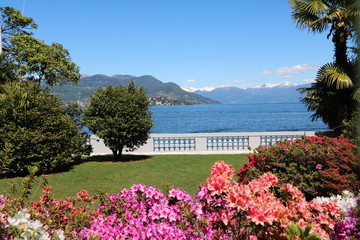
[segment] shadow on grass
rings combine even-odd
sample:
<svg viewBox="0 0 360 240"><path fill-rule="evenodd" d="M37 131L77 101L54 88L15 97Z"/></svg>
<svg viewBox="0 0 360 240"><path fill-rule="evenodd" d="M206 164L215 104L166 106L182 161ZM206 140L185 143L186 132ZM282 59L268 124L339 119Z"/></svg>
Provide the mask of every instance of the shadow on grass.
<svg viewBox="0 0 360 240"><path fill-rule="evenodd" d="M82 159L77 160L73 163L66 166L62 166L53 170L50 172L40 172L36 173L36 176L54 174L62 173L70 171L74 169L74 167L75 167L84 163L90 162L109 163L129 162L144 161L149 159L153 156L143 155L139 155L123 154L121 160L115 160L113 154L108 154L110 155L100 155L86 156L82 157ZM27 172L24 173L16 175L12 175L0 176L0 180L3 179L9 179L22 178L27 176L30 174Z"/></svg>
<svg viewBox="0 0 360 240"><path fill-rule="evenodd" d="M87 157L82 159L80 163L80 164L86 162L128 162L141 161L146 160L151 158L151 156L145 155L131 155L123 154L121 159L119 160L115 160L113 155L111 154L107 155L96 155Z"/></svg>

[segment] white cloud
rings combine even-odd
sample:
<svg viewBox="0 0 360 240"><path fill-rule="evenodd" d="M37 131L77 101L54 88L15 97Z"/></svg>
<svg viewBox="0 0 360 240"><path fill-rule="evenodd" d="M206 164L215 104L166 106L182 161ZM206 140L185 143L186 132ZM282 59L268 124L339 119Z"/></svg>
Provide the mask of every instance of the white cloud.
<svg viewBox="0 0 360 240"><path fill-rule="evenodd" d="M190 79L185 82L192 83L197 81L194 79Z"/></svg>
<svg viewBox="0 0 360 240"><path fill-rule="evenodd" d="M313 79L304 79L303 81L306 83L312 83L316 81Z"/></svg>
<svg viewBox="0 0 360 240"><path fill-rule="evenodd" d="M293 74L297 74L313 70L317 70L318 68L309 64L302 64L300 65L296 65L292 67L285 67L277 69L275 74L278 75Z"/></svg>
<svg viewBox="0 0 360 240"><path fill-rule="evenodd" d="M244 82L244 80L235 80L234 83L240 83Z"/></svg>
<svg viewBox="0 0 360 240"><path fill-rule="evenodd" d="M263 70L259 72L259 75L262 76L269 75L273 73L272 71L267 70Z"/></svg>
<svg viewBox="0 0 360 240"><path fill-rule="evenodd" d="M282 77L285 79L291 79L293 77L291 75L287 75Z"/></svg>

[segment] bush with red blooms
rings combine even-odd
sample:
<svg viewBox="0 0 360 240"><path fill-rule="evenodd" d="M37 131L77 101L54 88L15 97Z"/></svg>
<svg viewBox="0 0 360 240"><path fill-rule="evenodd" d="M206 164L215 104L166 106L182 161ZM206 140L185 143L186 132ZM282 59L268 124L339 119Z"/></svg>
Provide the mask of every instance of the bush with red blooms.
<svg viewBox="0 0 360 240"><path fill-rule="evenodd" d="M239 182L246 183L254 179L259 177L264 173L269 171L276 175L279 179L280 183L290 183L297 187L301 190L308 200L312 199L317 196L329 196L335 194L340 194L343 190L348 190L352 192L357 192L360 185L359 163L356 160L356 155L354 145L346 139L340 139L325 137L305 137L301 139L293 141L281 141L269 147L260 147L255 150L254 153L248 156L249 160L238 172Z"/></svg>

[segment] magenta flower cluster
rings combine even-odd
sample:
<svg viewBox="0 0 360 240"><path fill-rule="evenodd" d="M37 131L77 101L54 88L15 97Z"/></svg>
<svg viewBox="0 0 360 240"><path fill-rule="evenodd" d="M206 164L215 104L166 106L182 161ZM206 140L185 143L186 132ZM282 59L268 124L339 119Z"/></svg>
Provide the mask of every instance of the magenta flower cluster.
<svg viewBox="0 0 360 240"><path fill-rule="evenodd" d="M198 239L202 239L207 235L211 235L211 227L201 221L203 217L202 207L199 201L195 200L187 193L176 188L169 191L169 195L165 196L161 191L151 186L146 186L141 185L135 185L129 189L124 189L117 195L113 194L108 196L107 200L100 205L98 209L99 215L92 220L90 228L84 228L80 233L78 239L93 239L94 235L101 239Z"/></svg>
<svg viewBox="0 0 360 240"><path fill-rule="evenodd" d="M335 223L335 226L334 231L330 233L330 235L332 239L341 240L360 239L360 198L358 198L357 201L357 206L353 207L349 210L347 212L344 217Z"/></svg>

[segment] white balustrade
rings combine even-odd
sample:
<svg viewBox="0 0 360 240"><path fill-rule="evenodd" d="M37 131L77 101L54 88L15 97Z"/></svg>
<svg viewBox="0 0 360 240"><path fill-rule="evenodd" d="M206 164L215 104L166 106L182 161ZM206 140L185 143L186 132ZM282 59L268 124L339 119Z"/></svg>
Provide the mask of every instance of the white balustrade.
<svg viewBox="0 0 360 240"><path fill-rule="evenodd" d="M135 154L150 154L173 153L185 153L189 154L204 153L242 153L249 152L260 146L268 146L282 140L290 140L290 141L301 138L303 136L315 136L315 131L297 131L295 132L248 132L226 133L194 133L172 134L151 134L149 139L145 145L134 151ZM103 141L94 135L92 135L90 142L93 148L93 155L110 154L112 152L104 145Z"/></svg>

